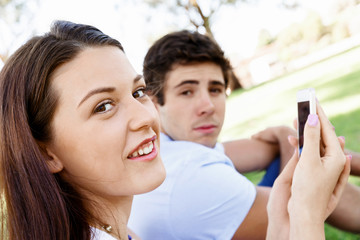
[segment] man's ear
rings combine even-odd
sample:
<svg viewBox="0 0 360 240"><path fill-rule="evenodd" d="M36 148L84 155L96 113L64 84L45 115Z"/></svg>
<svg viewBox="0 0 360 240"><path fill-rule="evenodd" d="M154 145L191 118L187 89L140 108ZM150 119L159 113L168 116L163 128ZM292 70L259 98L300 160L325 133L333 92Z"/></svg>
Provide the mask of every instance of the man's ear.
<svg viewBox="0 0 360 240"><path fill-rule="evenodd" d="M64 167L62 162L52 150L48 147L43 144L40 144L40 147L42 151L46 158L46 163L50 172L53 173L58 173L63 170Z"/></svg>

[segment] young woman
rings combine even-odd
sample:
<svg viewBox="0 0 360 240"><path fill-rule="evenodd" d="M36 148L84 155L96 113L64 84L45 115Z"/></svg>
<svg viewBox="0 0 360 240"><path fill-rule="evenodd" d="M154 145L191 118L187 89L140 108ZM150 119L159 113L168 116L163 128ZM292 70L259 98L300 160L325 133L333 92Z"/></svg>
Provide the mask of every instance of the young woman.
<svg viewBox="0 0 360 240"><path fill-rule="evenodd" d="M156 111L151 101L145 93L145 83L143 78L135 72L125 55L120 43L91 26L62 21L56 21L48 34L31 39L12 55L3 68L0 77L0 138L1 210L1 239L19 240L92 239L131 239L126 226L131 207L133 195L150 191L160 185L166 176L159 154L159 123Z"/></svg>

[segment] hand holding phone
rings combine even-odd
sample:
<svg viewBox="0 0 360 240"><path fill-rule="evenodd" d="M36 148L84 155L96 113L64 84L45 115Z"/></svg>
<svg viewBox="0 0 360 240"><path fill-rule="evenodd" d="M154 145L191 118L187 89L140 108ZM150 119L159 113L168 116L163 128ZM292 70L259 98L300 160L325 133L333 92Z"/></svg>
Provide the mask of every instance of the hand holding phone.
<svg viewBox="0 0 360 240"><path fill-rule="evenodd" d="M298 143L299 150L299 154L300 156L301 152L304 142L304 128L309 114L316 114L316 102L315 89L311 88L306 88L308 89L303 89L298 91L297 93L297 97L298 119L298 124L297 122L298 129L298 133L299 145Z"/></svg>

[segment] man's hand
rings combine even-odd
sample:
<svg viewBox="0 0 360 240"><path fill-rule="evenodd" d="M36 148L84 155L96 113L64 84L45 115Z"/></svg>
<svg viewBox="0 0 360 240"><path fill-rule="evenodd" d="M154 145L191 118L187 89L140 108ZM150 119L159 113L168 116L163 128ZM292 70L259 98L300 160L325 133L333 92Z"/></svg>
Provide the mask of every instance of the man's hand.
<svg viewBox="0 0 360 240"><path fill-rule="evenodd" d="M279 150L279 154L281 162L280 170L282 170L291 157L295 149L289 142L289 138L292 138L296 137L296 131L293 129L289 127L285 126L277 126L275 127L270 127L253 135L251 139L254 139L272 144L276 144L278 146Z"/></svg>
<svg viewBox="0 0 360 240"><path fill-rule="evenodd" d="M254 139L274 144L278 144L283 141L286 140L289 135L296 136L296 131L293 129L289 127L285 126L277 126L273 127L269 127L251 136Z"/></svg>

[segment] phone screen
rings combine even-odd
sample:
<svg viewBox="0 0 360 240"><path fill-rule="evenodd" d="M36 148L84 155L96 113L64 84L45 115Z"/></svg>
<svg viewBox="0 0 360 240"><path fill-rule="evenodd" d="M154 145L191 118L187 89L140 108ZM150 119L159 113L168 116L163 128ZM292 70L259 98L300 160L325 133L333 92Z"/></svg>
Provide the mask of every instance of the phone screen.
<svg viewBox="0 0 360 240"><path fill-rule="evenodd" d="M302 102L298 102L298 128L299 136L299 149L301 152L303 145L304 139L303 132L304 134L304 129L308 116L310 113L310 102L308 101L304 101Z"/></svg>

